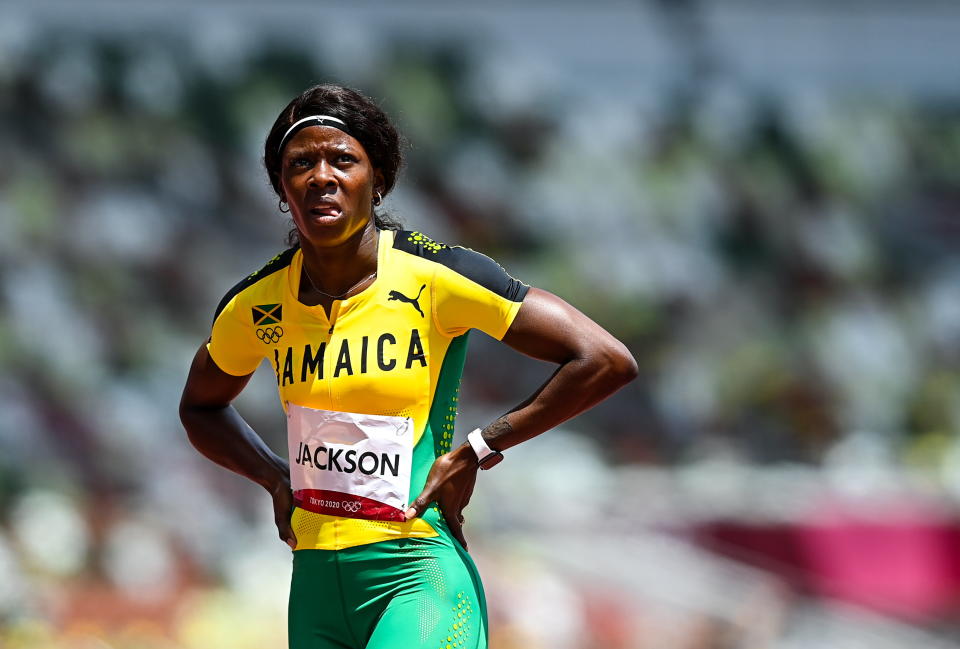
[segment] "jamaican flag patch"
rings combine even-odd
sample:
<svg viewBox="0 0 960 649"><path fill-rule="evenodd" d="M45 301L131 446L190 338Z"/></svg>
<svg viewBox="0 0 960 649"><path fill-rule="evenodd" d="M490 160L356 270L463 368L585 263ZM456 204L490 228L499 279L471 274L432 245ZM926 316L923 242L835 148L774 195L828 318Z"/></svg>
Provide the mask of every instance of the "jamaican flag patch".
<svg viewBox="0 0 960 649"><path fill-rule="evenodd" d="M267 304L265 305L257 305L252 307L252 312L253 322L255 326L281 323L282 317L282 304Z"/></svg>

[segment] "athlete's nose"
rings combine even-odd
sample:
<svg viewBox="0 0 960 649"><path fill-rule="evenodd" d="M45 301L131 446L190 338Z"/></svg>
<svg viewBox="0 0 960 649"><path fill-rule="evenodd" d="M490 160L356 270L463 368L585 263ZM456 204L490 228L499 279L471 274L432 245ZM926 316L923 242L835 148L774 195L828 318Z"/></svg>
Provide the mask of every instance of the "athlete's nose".
<svg viewBox="0 0 960 649"><path fill-rule="evenodd" d="M318 189L336 186L336 180L332 166L328 164L326 160L320 160L313 168L308 181L308 185L313 189Z"/></svg>

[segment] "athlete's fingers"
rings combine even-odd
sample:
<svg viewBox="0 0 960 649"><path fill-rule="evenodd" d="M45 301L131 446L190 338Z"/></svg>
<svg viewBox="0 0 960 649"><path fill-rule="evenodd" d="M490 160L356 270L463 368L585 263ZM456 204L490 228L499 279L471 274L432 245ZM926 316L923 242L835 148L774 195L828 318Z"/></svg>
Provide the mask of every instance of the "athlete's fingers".
<svg viewBox="0 0 960 649"><path fill-rule="evenodd" d="M404 514L406 520L408 521L414 518L421 516L429 504L433 500L432 491L429 484L414 501L410 505Z"/></svg>
<svg viewBox="0 0 960 649"><path fill-rule="evenodd" d="M296 545L297 543L296 538L288 519L277 518L276 523L278 530L278 537L293 549L296 549Z"/></svg>
<svg viewBox="0 0 960 649"><path fill-rule="evenodd" d="M448 457L445 455L437 459L432 466L428 474L425 485L418 497L413 500L404 514L407 521L420 516L425 512L431 502L435 501L438 489L448 477L449 464Z"/></svg>
<svg viewBox="0 0 960 649"><path fill-rule="evenodd" d="M463 528L463 523L454 518L446 518L451 534L463 548L464 550L469 551L468 545Z"/></svg>
<svg viewBox="0 0 960 649"><path fill-rule="evenodd" d="M293 549L296 549L297 540L292 528L291 519L294 506L292 492L289 488L280 487L272 493L275 518L275 523L277 527L279 538L286 543Z"/></svg>
<svg viewBox="0 0 960 649"><path fill-rule="evenodd" d="M458 492L451 489L446 491L437 501L441 514L452 536L467 550L467 543L463 531L463 519L461 513L460 500Z"/></svg>
<svg viewBox="0 0 960 649"><path fill-rule="evenodd" d="M462 485L456 495L456 505L453 509L445 510L450 512L450 517L455 517L461 529L465 523L465 519L463 511L470 501L476 481L476 474L468 478L466 484Z"/></svg>
<svg viewBox="0 0 960 649"><path fill-rule="evenodd" d="M468 505L472 497L476 481L477 474L474 471L472 478L465 487L462 492L459 507L461 511Z"/></svg>
<svg viewBox="0 0 960 649"><path fill-rule="evenodd" d="M462 512L468 502L476 481L476 472L467 472L459 482L451 487L449 498L452 502L450 507L441 506L441 510L453 536L460 542L464 549L468 551L468 546L463 529L465 519Z"/></svg>
<svg viewBox="0 0 960 649"><path fill-rule="evenodd" d="M286 520L278 520L277 523L279 535L279 538L287 544L292 550L296 549L297 541L291 525L288 519Z"/></svg>

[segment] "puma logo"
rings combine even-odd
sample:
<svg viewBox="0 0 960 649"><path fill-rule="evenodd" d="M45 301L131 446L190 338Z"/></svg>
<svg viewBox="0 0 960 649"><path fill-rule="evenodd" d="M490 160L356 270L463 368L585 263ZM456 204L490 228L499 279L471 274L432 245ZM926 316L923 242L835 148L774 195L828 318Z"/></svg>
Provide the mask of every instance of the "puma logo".
<svg viewBox="0 0 960 649"><path fill-rule="evenodd" d="M396 300L408 303L410 304L420 313L421 317L425 317L424 313L421 309L418 301L420 296L427 285L423 284L420 289L420 290L415 298L411 298L395 290L391 290L388 295L388 301Z"/></svg>

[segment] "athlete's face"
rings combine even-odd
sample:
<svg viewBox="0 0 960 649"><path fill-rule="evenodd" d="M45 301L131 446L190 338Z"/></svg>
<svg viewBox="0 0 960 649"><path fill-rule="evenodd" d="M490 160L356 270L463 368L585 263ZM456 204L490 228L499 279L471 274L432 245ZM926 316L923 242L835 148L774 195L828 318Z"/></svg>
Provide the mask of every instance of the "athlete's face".
<svg viewBox="0 0 960 649"><path fill-rule="evenodd" d="M289 205L291 216L302 238L318 247L336 246L356 235L370 222L373 212L373 196L383 183L382 174L374 169L362 145L353 137L337 129L324 126L312 126L300 130L284 148L281 164L281 187L284 199Z"/></svg>

